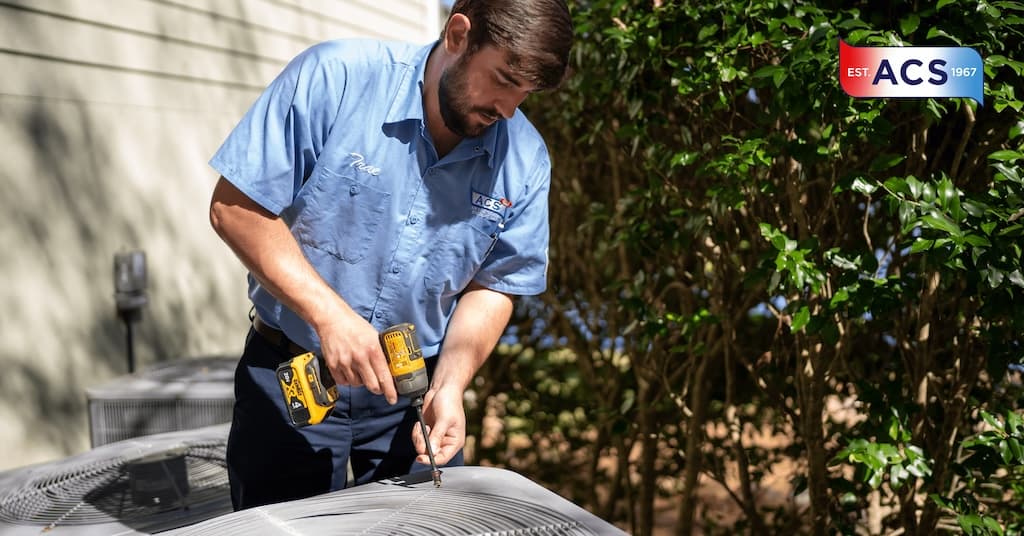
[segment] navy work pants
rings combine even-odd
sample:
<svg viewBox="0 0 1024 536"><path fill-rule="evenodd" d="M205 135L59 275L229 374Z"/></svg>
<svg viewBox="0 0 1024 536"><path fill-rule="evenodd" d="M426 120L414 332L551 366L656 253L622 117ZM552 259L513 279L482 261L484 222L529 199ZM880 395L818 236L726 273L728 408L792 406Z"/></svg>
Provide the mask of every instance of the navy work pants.
<svg viewBox="0 0 1024 536"><path fill-rule="evenodd" d="M348 482L347 467L351 461L353 481L357 484L428 470L429 466L416 463L411 431L418 421L408 399L400 396L397 405L389 405L383 395L375 395L363 387L339 387L339 399L333 412L322 423L295 429L290 423L275 372L280 363L292 357L286 350L274 346L250 328L243 354L235 371L235 407L227 445L227 462L233 506L236 510L306 497L344 488ZM447 465L462 465L463 457L461 452ZM428 371L432 373L436 358L427 360Z"/></svg>

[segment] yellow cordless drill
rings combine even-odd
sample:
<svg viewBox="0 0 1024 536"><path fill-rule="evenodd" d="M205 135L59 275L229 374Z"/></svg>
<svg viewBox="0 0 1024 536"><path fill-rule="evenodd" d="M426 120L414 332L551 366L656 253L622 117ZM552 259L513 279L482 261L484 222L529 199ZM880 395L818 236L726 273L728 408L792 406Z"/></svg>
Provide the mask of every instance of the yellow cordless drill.
<svg viewBox="0 0 1024 536"><path fill-rule="evenodd" d="M333 409L338 398L337 387L322 358L311 353L304 353L278 366L277 375L293 427L300 427L317 424L323 421ZM398 393L411 399L411 405L415 408L431 466L434 485L439 488L441 471L437 469L422 411L424 396L430 386L421 349L418 343L415 326L410 323L401 323L388 328L379 334L379 339Z"/></svg>

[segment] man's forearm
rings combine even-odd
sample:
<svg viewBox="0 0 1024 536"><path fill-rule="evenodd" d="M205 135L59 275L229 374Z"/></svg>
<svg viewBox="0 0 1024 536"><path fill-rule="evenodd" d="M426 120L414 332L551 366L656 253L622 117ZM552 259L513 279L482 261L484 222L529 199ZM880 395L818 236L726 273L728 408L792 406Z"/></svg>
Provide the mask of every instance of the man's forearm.
<svg viewBox="0 0 1024 536"><path fill-rule="evenodd" d="M472 283L460 299L449 325L432 383L432 390L455 389L461 392L465 390L478 370L493 350L510 319L513 307L511 297Z"/></svg>

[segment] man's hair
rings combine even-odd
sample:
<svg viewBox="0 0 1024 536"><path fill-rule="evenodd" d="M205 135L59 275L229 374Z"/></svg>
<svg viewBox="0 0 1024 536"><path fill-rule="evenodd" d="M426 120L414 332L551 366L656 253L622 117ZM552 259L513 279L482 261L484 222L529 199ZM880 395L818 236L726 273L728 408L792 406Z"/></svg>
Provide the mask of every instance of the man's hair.
<svg viewBox="0 0 1024 536"><path fill-rule="evenodd" d="M472 56L481 46L492 45L508 53L510 63L523 78L540 90L552 89L560 85L566 76L573 35L572 19L565 0L457 0L451 10L452 15L460 13L466 16L471 24L468 53Z"/></svg>

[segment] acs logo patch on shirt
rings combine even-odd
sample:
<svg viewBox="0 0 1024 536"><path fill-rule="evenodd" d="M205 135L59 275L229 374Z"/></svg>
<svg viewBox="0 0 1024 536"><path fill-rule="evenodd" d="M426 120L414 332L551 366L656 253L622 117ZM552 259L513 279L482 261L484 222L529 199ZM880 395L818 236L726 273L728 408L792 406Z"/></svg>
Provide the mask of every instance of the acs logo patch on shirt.
<svg viewBox="0 0 1024 536"><path fill-rule="evenodd" d="M473 206L473 213L478 216L489 220L499 222L504 219L505 209L511 206L511 202L504 198L500 199L493 198L471 189L471 202Z"/></svg>

